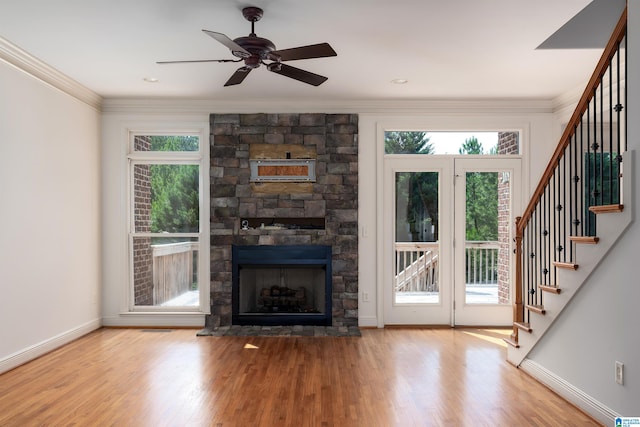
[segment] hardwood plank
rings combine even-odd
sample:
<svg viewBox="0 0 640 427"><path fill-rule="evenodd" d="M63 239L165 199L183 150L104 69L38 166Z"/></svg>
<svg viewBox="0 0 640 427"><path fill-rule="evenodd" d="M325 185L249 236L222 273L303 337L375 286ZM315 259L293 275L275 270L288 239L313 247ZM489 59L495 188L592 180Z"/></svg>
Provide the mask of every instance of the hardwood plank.
<svg viewBox="0 0 640 427"><path fill-rule="evenodd" d="M195 337L196 330L174 330L163 334L131 329L101 329L44 356L0 376L0 423L3 427L44 425L191 426L362 426L520 425L524 422L533 425L594 426L596 422L533 379L506 362L506 345L501 339L509 336L511 330L479 329L363 329L360 337Z"/></svg>
<svg viewBox="0 0 640 427"><path fill-rule="evenodd" d="M514 322L514 326L526 332L532 333L532 330L529 323L525 322Z"/></svg>
<svg viewBox="0 0 640 427"><path fill-rule="evenodd" d="M546 312L543 306L541 305L526 305L525 308L531 311L539 314L544 315Z"/></svg>
<svg viewBox="0 0 640 427"><path fill-rule="evenodd" d="M552 263L555 267L564 269L577 270L579 266L578 264L567 262L557 262L555 261Z"/></svg>
<svg viewBox="0 0 640 427"><path fill-rule="evenodd" d="M538 288L543 291L546 292L550 293L559 294L561 293L561 288L554 286L542 285L538 285Z"/></svg>
<svg viewBox="0 0 640 427"><path fill-rule="evenodd" d="M570 236L570 240L573 242L581 244L597 244L599 241L599 237L593 236Z"/></svg>
<svg viewBox="0 0 640 427"><path fill-rule="evenodd" d="M589 211L590 211L596 214L617 213L622 212L624 208L624 205L620 204L614 204L612 205L593 206L589 207Z"/></svg>

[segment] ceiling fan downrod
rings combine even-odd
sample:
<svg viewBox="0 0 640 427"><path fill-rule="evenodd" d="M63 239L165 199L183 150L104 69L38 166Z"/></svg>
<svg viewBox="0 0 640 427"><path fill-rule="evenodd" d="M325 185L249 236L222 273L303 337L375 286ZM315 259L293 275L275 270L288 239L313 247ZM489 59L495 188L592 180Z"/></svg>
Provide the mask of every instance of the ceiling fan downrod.
<svg viewBox="0 0 640 427"><path fill-rule="evenodd" d="M251 32L250 36L256 36L254 27L255 23L261 19L263 15L263 9L256 7L246 7L242 9L242 13L245 19L251 22Z"/></svg>

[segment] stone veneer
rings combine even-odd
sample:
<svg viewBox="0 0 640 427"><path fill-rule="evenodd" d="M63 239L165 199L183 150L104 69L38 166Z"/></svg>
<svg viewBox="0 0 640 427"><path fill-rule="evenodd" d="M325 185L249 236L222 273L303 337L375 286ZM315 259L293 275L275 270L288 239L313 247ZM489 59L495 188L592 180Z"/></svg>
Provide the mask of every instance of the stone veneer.
<svg viewBox="0 0 640 427"><path fill-rule="evenodd" d="M358 116L349 114L212 114L210 118L211 134L210 166L211 224L211 314L207 316L206 327L211 328L230 325L232 321L232 245L280 245L315 244L332 246L332 325L337 326L358 326L358 231L357 212L358 190ZM311 192L303 193L293 192L255 193L250 183L249 148L251 144L300 144L316 150L316 179ZM304 218L325 217L325 230L269 230L259 229L241 230L240 218Z"/></svg>

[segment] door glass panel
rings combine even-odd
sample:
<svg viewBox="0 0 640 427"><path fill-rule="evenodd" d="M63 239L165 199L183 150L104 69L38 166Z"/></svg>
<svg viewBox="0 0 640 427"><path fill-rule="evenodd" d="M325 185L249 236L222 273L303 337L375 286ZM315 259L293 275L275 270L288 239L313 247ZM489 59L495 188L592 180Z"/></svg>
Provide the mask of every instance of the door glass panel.
<svg viewBox="0 0 640 427"><path fill-rule="evenodd" d="M438 202L439 172L397 172L395 176L395 216L396 220L395 229L395 249L394 304L440 304L439 267L439 246L438 242L439 226L439 209Z"/></svg>
<svg viewBox="0 0 640 427"><path fill-rule="evenodd" d="M465 241L465 303L470 304L490 304L507 303L509 299L508 293L509 287L509 235L510 231L509 214L511 204L510 197L510 172L466 172Z"/></svg>

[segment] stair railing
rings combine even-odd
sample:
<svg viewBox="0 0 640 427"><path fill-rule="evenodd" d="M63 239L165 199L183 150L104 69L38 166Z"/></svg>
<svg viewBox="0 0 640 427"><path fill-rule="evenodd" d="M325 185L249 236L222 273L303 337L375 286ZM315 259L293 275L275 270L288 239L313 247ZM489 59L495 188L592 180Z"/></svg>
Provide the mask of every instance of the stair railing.
<svg viewBox="0 0 640 427"><path fill-rule="evenodd" d="M522 216L516 219L515 246L515 271L514 322L529 322L529 308L543 307L543 293L538 290L539 285L555 287L558 267L574 266L574 250L572 240L587 240L596 236L596 206L621 205L622 153L626 152L626 46L627 12L625 8L604 51L532 197ZM515 325L511 338L516 344L518 339L518 329Z"/></svg>

